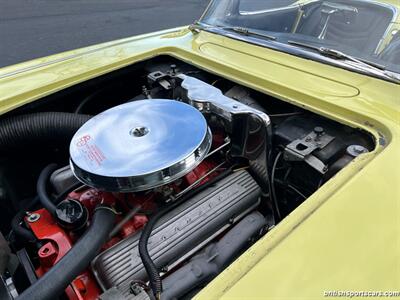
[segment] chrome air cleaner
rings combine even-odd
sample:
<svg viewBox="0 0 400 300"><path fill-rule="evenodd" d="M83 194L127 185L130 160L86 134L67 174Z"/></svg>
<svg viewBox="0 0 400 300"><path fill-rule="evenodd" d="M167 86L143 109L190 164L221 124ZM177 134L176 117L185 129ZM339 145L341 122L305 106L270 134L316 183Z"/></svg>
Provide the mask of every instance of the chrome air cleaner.
<svg viewBox="0 0 400 300"><path fill-rule="evenodd" d="M75 134L70 145L70 165L76 177L85 184L103 190L115 192L130 192L146 190L171 182L183 176L195 168L203 159L210 149L212 138L210 130L204 117L198 110L191 106L181 102L170 100L152 99L132 102L114 107L94 117L84 124Z"/></svg>

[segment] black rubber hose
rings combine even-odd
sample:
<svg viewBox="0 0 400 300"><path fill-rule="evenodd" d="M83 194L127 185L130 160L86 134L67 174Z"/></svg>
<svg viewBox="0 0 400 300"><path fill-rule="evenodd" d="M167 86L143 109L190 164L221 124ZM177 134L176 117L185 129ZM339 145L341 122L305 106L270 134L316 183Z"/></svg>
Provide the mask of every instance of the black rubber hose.
<svg viewBox="0 0 400 300"><path fill-rule="evenodd" d="M109 207L98 207L95 212L90 226L85 233L65 256L45 274L19 296L16 300L46 300L55 299L62 294L66 287L80 274L86 269L98 253L104 243L106 242L115 222L115 214Z"/></svg>
<svg viewBox="0 0 400 300"><path fill-rule="evenodd" d="M83 184L79 182L75 183L68 188L63 192L58 195L55 200L52 206L53 201L48 197L46 190L46 183L49 176L48 173L43 175L44 177L40 183L41 187L40 187L42 198L38 196L33 199L27 206L16 214L13 218L11 222L11 226L13 231L19 239L20 238L26 242L31 242L37 240L34 234L28 229L21 226L20 224L25 216L27 210L31 210L34 205L40 200L40 201L44 207L43 203L46 203L46 209L55 209L56 205L67 197L69 193L73 191Z"/></svg>
<svg viewBox="0 0 400 300"><path fill-rule="evenodd" d="M33 232L26 228L20 225L26 215L26 210L30 210L38 201L38 197L36 197L32 199L32 200L25 209L23 209L16 214L13 218L11 222L11 227L16 236L16 237L21 239L25 242L33 242L37 240L36 236L33 233Z"/></svg>
<svg viewBox="0 0 400 300"><path fill-rule="evenodd" d="M103 93L103 92L111 87L107 86L103 88L102 88L91 94L82 100L75 110L75 114L79 114L83 112L82 111L84 107L88 103L92 101L97 97Z"/></svg>
<svg viewBox="0 0 400 300"><path fill-rule="evenodd" d="M156 213L147 223L143 229L140 237L138 246L141 259L146 271L149 278L150 287L156 299L159 300L162 292L162 282L157 267L151 257L148 251L148 241L151 235L152 230L161 217L165 215L165 214L196 194L202 191L224 178L232 172L232 167L222 172L217 176L211 179L205 183L198 187L190 191L185 194L180 198L171 204L165 207Z"/></svg>
<svg viewBox="0 0 400 300"><path fill-rule="evenodd" d="M22 239L25 242L32 242L36 240L36 238L34 234L29 230L21 226L20 223L22 222L25 215L25 211L19 211L13 218L11 222L11 226L13 231L17 237Z"/></svg>
<svg viewBox="0 0 400 300"><path fill-rule="evenodd" d="M56 206L52 201L48 195L47 192L47 184L50 177L53 172L57 169L57 165L55 164L50 164L43 169L39 176L37 183L37 193L39 197L39 199L43 207L47 210L54 216L56 216Z"/></svg>
<svg viewBox="0 0 400 300"><path fill-rule="evenodd" d="M67 146L76 131L87 121L92 117L87 115L59 112L42 112L30 114L14 116L0 120L0 154L9 154L16 150L26 149L30 146L42 147L59 146Z"/></svg>

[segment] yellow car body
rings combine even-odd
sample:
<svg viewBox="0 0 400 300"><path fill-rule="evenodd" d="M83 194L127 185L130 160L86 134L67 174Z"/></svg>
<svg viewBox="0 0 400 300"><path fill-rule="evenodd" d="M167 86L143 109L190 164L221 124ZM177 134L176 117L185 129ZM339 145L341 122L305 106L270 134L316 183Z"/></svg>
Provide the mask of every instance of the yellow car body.
<svg viewBox="0 0 400 300"><path fill-rule="evenodd" d="M316 192L247 251L197 295L196 299L323 299L331 292L400 292L400 85L317 62L207 32L193 33L186 27L182 27L120 40L54 55L0 69L0 114L5 113L43 97L92 78L159 55L170 55L200 68L350 126L360 128L372 134L377 142L375 150L356 159ZM395 0L386 2L399 3Z"/></svg>

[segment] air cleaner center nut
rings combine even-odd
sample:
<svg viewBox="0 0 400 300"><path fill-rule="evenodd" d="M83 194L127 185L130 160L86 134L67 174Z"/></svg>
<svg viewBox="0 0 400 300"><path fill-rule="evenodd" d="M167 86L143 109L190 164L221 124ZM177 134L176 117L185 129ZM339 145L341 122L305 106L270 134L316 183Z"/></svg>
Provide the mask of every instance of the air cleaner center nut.
<svg viewBox="0 0 400 300"><path fill-rule="evenodd" d="M136 127L132 129L131 128L130 135L132 135L134 137L142 137L148 134L150 131L147 127L143 126L138 126L140 127Z"/></svg>

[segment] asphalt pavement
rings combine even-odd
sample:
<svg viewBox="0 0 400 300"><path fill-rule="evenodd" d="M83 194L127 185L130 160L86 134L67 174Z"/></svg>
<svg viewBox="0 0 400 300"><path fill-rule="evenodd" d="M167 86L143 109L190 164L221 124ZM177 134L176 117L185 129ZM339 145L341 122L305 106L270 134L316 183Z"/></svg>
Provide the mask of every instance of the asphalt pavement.
<svg viewBox="0 0 400 300"><path fill-rule="evenodd" d="M189 24L200 16L209 0L0 0L0 68L9 65L61 52L130 36Z"/></svg>

